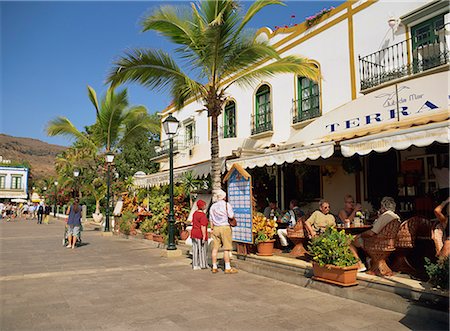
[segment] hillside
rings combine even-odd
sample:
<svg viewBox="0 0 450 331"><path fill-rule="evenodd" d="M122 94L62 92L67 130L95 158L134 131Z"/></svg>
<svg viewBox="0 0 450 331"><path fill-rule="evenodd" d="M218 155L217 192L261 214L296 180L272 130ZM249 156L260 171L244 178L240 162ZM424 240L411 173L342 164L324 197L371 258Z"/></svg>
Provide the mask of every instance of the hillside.
<svg viewBox="0 0 450 331"><path fill-rule="evenodd" d="M37 179L50 176L55 176L56 172L54 166L54 160L56 155L66 149L66 147L57 145L49 144L39 140L30 138L15 137L3 134L0 134L0 155L4 159L8 159L14 162L28 161L32 167L31 172L34 179Z"/></svg>

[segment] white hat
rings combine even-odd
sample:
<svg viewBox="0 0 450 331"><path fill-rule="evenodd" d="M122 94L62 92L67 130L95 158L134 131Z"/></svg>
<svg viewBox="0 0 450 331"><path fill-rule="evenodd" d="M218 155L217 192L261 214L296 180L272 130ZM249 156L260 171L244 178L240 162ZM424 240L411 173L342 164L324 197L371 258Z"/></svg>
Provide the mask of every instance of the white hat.
<svg viewBox="0 0 450 331"><path fill-rule="evenodd" d="M226 197L226 192L222 191L224 190L218 189L220 190L213 190L213 201L215 202L220 200L224 200Z"/></svg>

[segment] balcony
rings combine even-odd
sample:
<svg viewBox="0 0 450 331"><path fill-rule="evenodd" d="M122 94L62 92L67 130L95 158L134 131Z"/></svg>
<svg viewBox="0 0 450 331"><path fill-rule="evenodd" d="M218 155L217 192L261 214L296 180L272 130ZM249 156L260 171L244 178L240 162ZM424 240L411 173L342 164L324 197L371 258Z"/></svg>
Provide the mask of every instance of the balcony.
<svg viewBox="0 0 450 331"><path fill-rule="evenodd" d="M319 107L313 107L307 110L303 110L303 111L299 110L299 103L303 101L301 100L295 100L293 101L292 112L292 123L294 124L318 117L321 115ZM317 99L317 105L318 103L318 97Z"/></svg>
<svg viewBox="0 0 450 331"><path fill-rule="evenodd" d="M155 157L158 157L169 154L169 147L170 149L169 143L170 143L168 138L167 140L165 140L161 141L160 146L155 146ZM177 138L179 137L175 137L173 141L173 152L175 153L180 151L181 147L180 141Z"/></svg>
<svg viewBox="0 0 450 331"><path fill-rule="evenodd" d="M449 63L449 48L445 38L446 25L435 31L436 41L423 44L415 48L412 52L412 59L408 59L408 54L407 50L412 44L412 38L406 40L363 57L359 56L359 64L361 91L372 88L387 82L404 77L417 74L442 65Z"/></svg>
<svg viewBox="0 0 450 331"><path fill-rule="evenodd" d="M267 108L263 111L261 111L257 114L252 115L252 118L251 135L256 135L261 133L268 132L273 130L272 119L272 110L269 108Z"/></svg>

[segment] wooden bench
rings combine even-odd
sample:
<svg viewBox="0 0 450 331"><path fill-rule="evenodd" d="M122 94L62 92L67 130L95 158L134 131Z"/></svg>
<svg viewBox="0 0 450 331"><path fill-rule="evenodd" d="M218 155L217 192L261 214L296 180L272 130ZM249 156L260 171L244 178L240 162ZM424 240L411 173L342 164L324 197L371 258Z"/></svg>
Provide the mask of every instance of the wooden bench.
<svg viewBox="0 0 450 331"><path fill-rule="evenodd" d="M306 219L305 217L302 217L297 220L296 225L292 228L287 228L287 237L292 241L295 246L289 254L296 257L300 256L304 256L307 252L304 246L308 239L307 232L304 223Z"/></svg>
<svg viewBox="0 0 450 331"><path fill-rule="evenodd" d="M397 236L401 223L397 220L393 220L386 225L377 235L364 239L364 251L371 257L371 265L368 274L383 276L390 276L394 274L387 264L386 260L389 256L396 248L396 242Z"/></svg>

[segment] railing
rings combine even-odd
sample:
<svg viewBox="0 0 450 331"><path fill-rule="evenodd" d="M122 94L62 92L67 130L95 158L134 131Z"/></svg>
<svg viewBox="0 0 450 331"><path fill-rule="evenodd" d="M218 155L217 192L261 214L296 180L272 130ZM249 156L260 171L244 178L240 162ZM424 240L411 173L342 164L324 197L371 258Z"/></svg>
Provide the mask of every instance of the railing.
<svg viewBox="0 0 450 331"><path fill-rule="evenodd" d="M236 136L236 129L235 125L224 125L219 128L219 137L222 138L235 138Z"/></svg>
<svg viewBox="0 0 450 331"><path fill-rule="evenodd" d="M169 149L170 147L169 143L170 143L168 138L167 140L165 140L161 141L160 146L155 146L155 150L156 156L161 156L169 153ZM179 151L181 146L180 142L176 136L173 141L173 152L177 152Z"/></svg>
<svg viewBox="0 0 450 331"><path fill-rule="evenodd" d="M272 123L272 111L270 108L266 108L265 111L261 111L257 114L252 115L252 125L251 134L254 135L265 132L270 131L272 131L273 128Z"/></svg>
<svg viewBox="0 0 450 331"><path fill-rule="evenodd" d="M412 51L412 58L409 62L407 53L408 44L412 49L412 38L406 40L366 56L362 57L359 56L359 63L361 90L371 88L392 80L419 73L444 64L449 63L449 48L445 38L446 25L435 31L436 41L428 43L422 44Z"/></svg>
<svg viewBox="0 0 450 331"><path fill-rule="evenodd" d="M200 137L197 136L193 137L189 139L186 136L185 141L184 148L192 148L193 146L198 144L199 142L199 138Z"/></svg>
<svg viewBox="0 0 450 331"><path fill-rule="evenodd" d="M292 122L293 124L297 123L314 118L321 116L319 107L309 108L311 109L300 111L299 113L299 102L302 102L302 100L293 100L292 111L292 117L293 121Z"/></svg>

